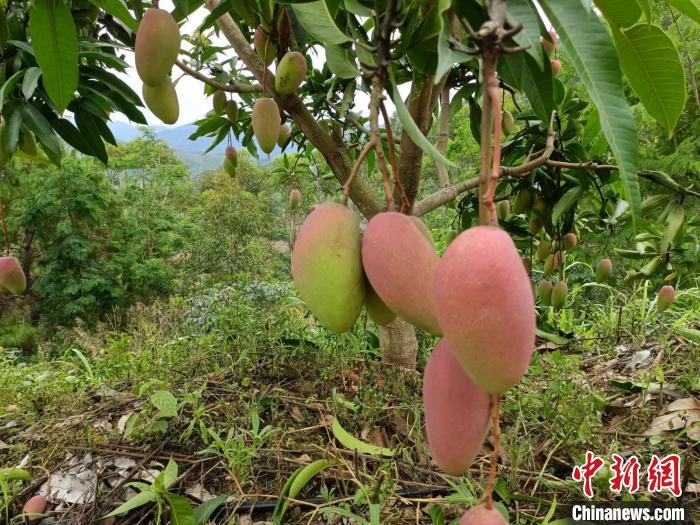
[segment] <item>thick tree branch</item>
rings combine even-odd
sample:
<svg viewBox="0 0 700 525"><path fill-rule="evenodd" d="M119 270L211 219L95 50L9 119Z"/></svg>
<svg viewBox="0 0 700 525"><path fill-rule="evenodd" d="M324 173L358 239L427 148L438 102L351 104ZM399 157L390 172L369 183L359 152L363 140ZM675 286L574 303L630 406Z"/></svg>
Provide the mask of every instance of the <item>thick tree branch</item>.
<svg viewBox="0 0 700 525"><path fill-rule="evenodd" d="M238 26L229 14L224 14L217 21L222 32L246 67L262 84L265 92L271 95L279 106L288 114L310 142L318 149L341 184L347 183L353 163L341 137L334 138L322 128L297 95L280 95L276 93L274 76L264 65L248 42ZM359 179L353 182L350 191L350 196L364 216L369 218L383 209L376 196L363 180ZM212 12L219 4L220 0L205 0L206 7Z"/></svg>
<svg viewBox="0 0 700 525"><path fill-rule="evenodd" d="M219 90L232 93L247 93L262 92L264 88L259 84L246 84L239 82L233 81L229 84L224 84L216 81L210 78L199 71L191 68L179 60L175 63L180 69L188 75L193 77Z"/></svg>
<svg viewBox="0 0 700 525"><path fill-rule="evenodd" d="M423 154L423 150L413 142L404 130L401 137L401 153L399 159L399 170L400 180L410 204L413 205L418 192ZM407 105L409 111L420 132L425 135L428 130L431 116L433 92L434 87L432 77L425 77L422 79L413 81Z"/></svg>

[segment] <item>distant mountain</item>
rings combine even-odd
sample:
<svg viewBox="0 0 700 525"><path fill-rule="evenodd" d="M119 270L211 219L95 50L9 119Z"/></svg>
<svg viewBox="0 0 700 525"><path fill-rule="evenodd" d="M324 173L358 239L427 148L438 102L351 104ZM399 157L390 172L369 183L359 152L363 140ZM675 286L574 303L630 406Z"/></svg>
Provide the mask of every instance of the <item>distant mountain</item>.
<svg viewBox="0 0 700 525"><path fill-rule="evenodd" d="M225 140L205 155L204 151L211 145L212 137L201 137L193 141L187 138L198 129L193 123L174 127L168 126L154 126L150 127L160 139L167 143L176 153L181 160L186 164L195 177L205 171L218 168L223 161L224 151L227 144ZM118 141L128 142L142 135L139 127L123 122L110 122L108 126ZM276 148L269 156L261 155L260 160L261 164L267 164L280 154L280 149ZM233 146L239 149L243 147L234 137Z"/></svg>

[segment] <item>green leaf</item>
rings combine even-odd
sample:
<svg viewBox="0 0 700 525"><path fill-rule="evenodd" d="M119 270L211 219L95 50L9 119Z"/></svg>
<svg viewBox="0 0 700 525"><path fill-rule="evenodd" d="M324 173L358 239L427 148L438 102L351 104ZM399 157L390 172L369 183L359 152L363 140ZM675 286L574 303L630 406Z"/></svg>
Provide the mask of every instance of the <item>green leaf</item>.
<svg viewBox="0 0 700 525"><path fill-rule="evenodd" d="M403 128L413 142L418 146L435 161L448 166L456 167L456 164L445 157L423 134L415 123L399 92L392 71L391 75L392 79L390 94Z"/></svg>
<svg viewBox="0 0 700 525"><path fill-rule="evenodd" d="M645 16L647 23L651 23L651 8L650 1L648 0L636 0L638 4Z"/></svg>
<svg viewBox="0 0 700 525"><path fill-rule="evenodd" d="M666 228L665 228L660 242L659 251L662 254L666 253L673 244L679 233L684 223L685 212L683 206L677 203L676 202L669 212L666 221Z"/></svg>
<svg viewBox="0 0 700 525"><path fill-rule="evenodd" d="M693 20L700 25L700 2L697 0L666 0L668 4Z"/></svg>
<svg viewBox="0 0 700 525"><path fill-rule="evenodd" d="M171 459L168 462L168 463L162 472L158 476L162 482L163 488L168 489L174 483L177 478L178 474L178 466L176 462Z"/></svg>
<svg viewBox="0 0 700 525"><path fill-rule="evenodd" d="M7 79L0 90L0 111L2 110L5 102L5 100L8 95L24 75L27 70L20 70L12 75L9 79Z"/></svg>
<svg viewBox="0 0 700 525"><path fill-rule="evenodd" d="M700 330L690 328L678 327L676 329L681 336L687 339L696 343L700 344Z"/></svg>
<svg viewBox="0 0 700 525"><path fill-rule="evenodd" d="M71 122L66 119L61 118L54 121L52 123L53 128L64 141L77 150L86 155L92 156L96 156L95 152L87 142L78 129Z"/></svg>
<svg viewBox="0 0 700 525"><path fill-rule="evenodd" d="M160 390L155 392L150 396L149 400L152 405L161 412L164 417L173 417L177 416L178 410L178 404L176 398L170 391L164 390Z"/></svg>
<svg viewBox="0 0 700 525"><path fill-rule="evenodd" d="M549 123L554 106L554 97L550 61L544 61L544 72L539 68L535 60L529 54L517 53L502 55L498 65L498 70L504 77L506 81L525 93L536 115L545 125Z"/></svg>
<svg viewBox="0 0 700 525"><path fill-rule="evenodd" d="M289 504L288 498L294 499L301 491L306 484L323 469L333 465L334 462L327 460L317 460L294 472L288 483L285 483L285 486L288 490L282 496L277 505L273 514L273 525L277 525L281 523Z"/></svg>
<svg viewBox="0 0 700 525"><path fill-rule="evenodd" d="M312 2L291 4L294 14L299 22L310 35L317 40L325 45L332 44L340 45L352 40L340 30L337 26L329 8L327 0L318 0Z"/></svg>
<svg viewBox="0 0 700 525"><path fill-rule="evenodd" d="M156 499L156 494L151 491L145 491L140 493L121 505L116 509L103 517L103 519L121 514L123 514L141 506L148 504Z"/></svg>
<svg viewBox="0 0 700 525"><path fill-rule="evenodd" d="M9 481L31 481L32 478L29 472L23 469L13 468L0 468L0 478Z"/></svg>
<svg viewBox="0 0 700 525"><path fill-rule="evenodd" d="M554 334L549 333L539 329L536 329L536 335L540 338L545 340L556 344L563 345L569 344L570 340L561 336Z"/></svg>
<svg viewBox="0 0 700 525"><path fill-rule="evenodd" d="M22 121L21 117L21 113L17 105L11 104L4 110L3 115L5 119L5 125L4 138L5 150L9 153L10 157L16 150L19 139L21 125Z"/></svg>
<svg viewBox="0 0 700 525"><path fill-rule="evenodd" d="M23 79L22 86L22 92L25 98L25 99L29 99L33 94L38 84L39 79L42 73L41 69L38 67L32 67L27 69Z"/></svg>
<svg viewBox="0 0 700 525"><path fill-rule="evenodd" d="M325 46L327 64L330 70L337 76L344 79L351 79L357 77L360 72L349 49L341 46L331 44Z"/></svg>
<svg viewBox="0 0 700 525"><path fill-rule="evenodd" d="M575 186L567 191L557 202L554 206L551 219L553 224L558 223L561 218L575 205L584 193L584 188L581 186Z"/></svg>
<svg viewBox="0 0 700 525"><path fill-rule="evenodd" d="M521 32L512 37L519 46L529 46L526 53L532 57L540 68L540 70L544 68L544 60L543 51L540 38L540 26L539 17L532 3L528 0L509 0L507 3L507 10L509 21L512 25L522 24L523 28Z"/></svg>
<svg viewBox="0 0 700 525"><path fill-rule="evenodd" d="M452 46L450 42L451 36L449 24L445 21L444 13L450 6L450 2L441 1L438 7L440 15L440 30L437 41L437 63L434 76L434 80L435 84L439 83L447 72L455 65L475 60L475 57L470 56L463 52L453 50Z"/></svg>
<svg viewBox="0 0 700 525"><path fill-rule="evenodd" d="M107 165L108 159L105 146L100 135L97 123L98 118L88 111L82 108L75 111L75 122L82 136L94 153L94 156Z"/></svg>
<svg viewBox="0 0 700 525"><path fill-rule="evenodd" d="M49 158L55 165L59 166L61 158L61 150L60 143L53 129L47 119L41 114L37 108L30 104L24 104L21 109L23 123L33 132Z"/></svg>
<svg viewBox="0 0 700 525"><path fill-rule="evenodd" d="M135 32L138 28L138 21L132 16L123 0L88 0L94 5L104 10L111 15L123 22L131 31Z"/></svg>
<svg viewBox="0 0 700 525"><path fill-rule="evenodd" d="M206 525L208 522L210 517L216 509L226 502L227 496L225 495L221 495L203 502L194 509L194 516L196 525Z"/></svg>
<svg viewBox="0 0 700 525"><path fill-rule="evenodd" d="M56 106L58 113L63 112L72 99L78 85L78 46L76 29L69 9L62 0L35 0L30 13L29 27L32 40L32 45L37 61L43 72L43 84L49 96Z"/></svg>
<svg viewBox="0 0 700 525"><path fill-rule="evenodd" d="M351 450L370 455L379 456L393 457L396 452L392 449L381 447L359 440L346 431L341 425L337 418L334 418L331 428L334 436L342 445Z"/></svg>
<svg viewBox="0 0 700 525"><path fill-rule="evenodd" d="M612 31L621 66L632 88L639 97L647 112L664 127L670 137L685 104L686 97L685 76L680 57L669 36L659 27L647 24L640 24L627 29Z"/></svg>
<svg viewBox="0 0 700 525"><path fill-rule="evenodd" d="M546 0L541 3L543 10L560 35L562 47L585 86L591 99L597 108L602 129L618 165L627 200L629 202L634 227L639 216L641 197L636 173L639 153L634 119L628 107L624 92L619 63L613 47L611 37L595 13L586 11L579 0Z"/></svg>
<svg viewBox="0 0 700 525"><path fill-rule="evenodd" d="M170 493L166 493L165 496L170 506L171 513L170 516L170 525L196 525L195 516L191 504L187 498L177 494Z"/></svg>
<svg viewBox="0 0 700 525"><path fill-rule="evenodd" d="M604 16L613 27L628 27L636 23L642 13L640 6L635 0L627 0L623 1L617 0L595 0L595 4Z"/></svg>

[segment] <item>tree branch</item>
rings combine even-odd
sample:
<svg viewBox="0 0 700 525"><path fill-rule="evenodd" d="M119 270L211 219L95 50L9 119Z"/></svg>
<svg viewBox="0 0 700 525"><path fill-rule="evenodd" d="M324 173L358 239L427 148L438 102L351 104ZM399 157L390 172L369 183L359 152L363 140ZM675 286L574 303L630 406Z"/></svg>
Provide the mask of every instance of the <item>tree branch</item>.
<svg viewBox="0 0 700 525"><path fill-rule="evenodd" d="M184 72L188 75L193 77L219 90L232 93L246 93L263 92L263 87L259 84L245 84L237 81L233 81L229 84L223 84L208 77L199 71L191 68L177 59L176 65Z"/></svg>
<svg viewBox="0 0 700 525"><path fill-rule="evenodd" d="M343 184L348 180L353 163L341 137L334 138L322 128L297 95L280 95L276 92L274 75L268 71L246 39L237 24L229 14L224 14L217 21L222 32L246 67L261 83L265 92L271 95L279 106L290 115L298 127L323 156L337 179ZM359 179L353 182L350 191L350 196L362 214L368 218L381 211L383 207L371 189L363 180ZM211 12L217 8L221 0L205 0L206 6Z"/></svg>

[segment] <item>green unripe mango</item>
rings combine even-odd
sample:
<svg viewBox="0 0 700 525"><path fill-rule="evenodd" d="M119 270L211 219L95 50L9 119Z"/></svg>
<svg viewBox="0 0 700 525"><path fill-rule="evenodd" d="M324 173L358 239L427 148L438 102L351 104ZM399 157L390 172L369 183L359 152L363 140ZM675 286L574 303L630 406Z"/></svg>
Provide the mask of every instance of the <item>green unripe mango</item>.
<svg viewBox="0 0 700 525"><path fill-rule="evenodd" d="M23 293L26 288L26 277L19 262L15 257L9 256L0 257L0 288L3 292L15 295Z"/></svg>
<svg viewBox="0 0 700 525"><path fill-rule="evenodd" d="M38 152L37 144L34 135L28 130L23 128L20 145L20 150L26 154L30 156L37 156Z"/></svg>
<svg viewBox="0 0 700 525"><path fill-rule="evenodd" d="M234 123L238 121L239 107L235 100L228 100L225 105L225 111L226 115L230 122Z"/></svg>
<svg viewBox="0 0 700 525"><path fill-rule="evenodd" d="M562 237L562 245L564 249L568 251L573 249L577 244L577 238L574 233L570 232Z"/></svg>
<svg viewBox="0 0 700 525"><path fill-rule="evenodd" d="M227 102L226 93L219 90L214 93L212 99L212 106L213 110L217 115L221 115L225 111Z"/></svg>
<svg viewBox="0 0 700 525"><path fill-rule="evenodd" d="M255 32L254 39L254 44L255 50L265 66L271 65L277 54L277 49L275 44L270 39L268 34L260 27L258 27Z"/></svg>
<svg viewBox="0 0 700 525"><path fill-rule="evenodd" d="M277 144L281 149L287 142L291 134L291 130L288 124L286 123L280 126L279 134L277 140Z"/></svg>
<svg viewBox="0 0 700 525"><path fill-rule="evenodd" d="M360 218L356 213L345 206L335 203L326 203L319 206L309 215L300 228L292 254L291 268L294 281L301 298L320 323L334 332L343 332L351 329L360 315L366 296L366 288L362 265L361 253Z"/></svg>
<svg viewBox="0 0 700 525"><path fill-rule="evenodd" d="M537 296L541 304L548 306L551 304L551 297L553 286L551 282L547 280L543 280L538 284L537 289Z"/></svg>
<svg viewBox="0 0 700 525"><path fill-rule="evenodd" d="M544 262L551 253L552 243L549 239L542 239L539 244L536 253L537 259Z"/></svg>
<svg viewBox="0 0 700 525"><path fill-rule="evenodd" d="M522 259L523 265L527 273L530 274L532 271L532 261L530 257L523 257Z"/></svg>
<svg viewBox="0 0 700 525"><path fill-rule="evenodd" d="M380 326L385 326L391 323L396 318L396 314L389 309L367 282L367 295L365 301L365 308L370 319Z"/></svg>
<svg viewBox="0 0 700 525"><path fill-rule="evenodd" d="M611 260L606 258L607 259L603 259L598 263L595 274L595 282L602 283L607 281L611 278L612 270L613 266Z"/></svg>
<svg viewBox="0 0 700 525"><path fill-rule="evenodd" d="M521 189L516 197L513 209L514 214L518 215L527 211L531 208L533 200L532 194L528 188Z"/></svg>
<svg viewBox="0 0 700 525"><path fill-rule="evenodd" d="M551 276L560 266L563 261L563 256L562 252L557 252L546 257L544 264L543 272L545 277Z"/></svg>
<svg viewBox="0 0 700 525"><path fill-rule="evenodd" d="M299 189L294 188L290 191L289 200L289 206L291 210L297 209L301 201L301 197L302 197L301 193Z"/></svg>
<svg viewBox="0 0 700 525"><path fill-rule="evenodd" d="M658 294L657 303L657 312L663 312L671 306L675 300L676 294L674 287L670 285L664 285L660 290Z"/></svg>
<svg viewBox="0 0 700 525"><path fill-rule="evenodd" d="M305 79L307 72L307 65L305 57L300 53L296 51L286 53L280 61L276 70L275 83L276 90L279 94L286 95L294 93L299 86Z"/></svg>
<svg viewBox="0 0 700 525"><path fill-rule="evenodd" d="M568 287L565 281L558 281L553 287L551 293L551 306L557 310L561 309L565 305L568 293Z"/></svg>
<svg viewBox="0 0 700 525"><path fill-rule="evenodd" d="M464 514L460 520L459 525L508 525L508 523L500 512L495 508L489 509L483 505L472 508Z"/></svg>
<svg viewBox="0 0 700 525"><path fill-rule="evenodd" d="M272 98L260 98L255 102L252 112L252 125L254 134L262 151L268 154L272 152L277 144L280 128L280 114L278 106Z"/></svg>
<svg viewBox="0 0 700 525"><path fill-rule="evenodd" d="M544 220L542 216L546 210L546 203L541 197L537 197L532 207L529 224L529 229L531 234L535 235L541 231L544 226Z"/></svg>
<svg viewBox="0 0 700 525"><path fill-rule="evenodd" d="M142 92L145 104L155 116L159 118L164 124L172 124L176 123L179 117L179 104L177 94L173 84L170 78L166 77L165 81L161 85L152 86L144 83Z"/></svg>
<svg viewBox="0 0 700 525"><path fill-rule="evenodd" d="M496 205L498 217L501 220L505 220L509 216L510 212L510 202L507 200L498 201Z"/></svg>
<svg viewBox="0 0 700 525"><path fill-rule="evenodd" d="M224 159L223 164L223 168L226 173L232 178L236 176L236 164L227 157L227 158Z"/></svg>
<svg viewBox="0 0 700 525"><path fill-rule="evenodd" d="M146 9L137 31L135 41L135 62L138 75L144 83L150 86L157 86L162 84L168 77L179 53L181 40L179 29L175 20L167 11L157 8Z"/></svg>
<svg viewBox="0 0 700 525"><path fill-rule="evenodd" d="M515 121L513 114L509 111L504 111L503 113L501 127L503 134L506 136L510 135L514 129Z"/></svg>

